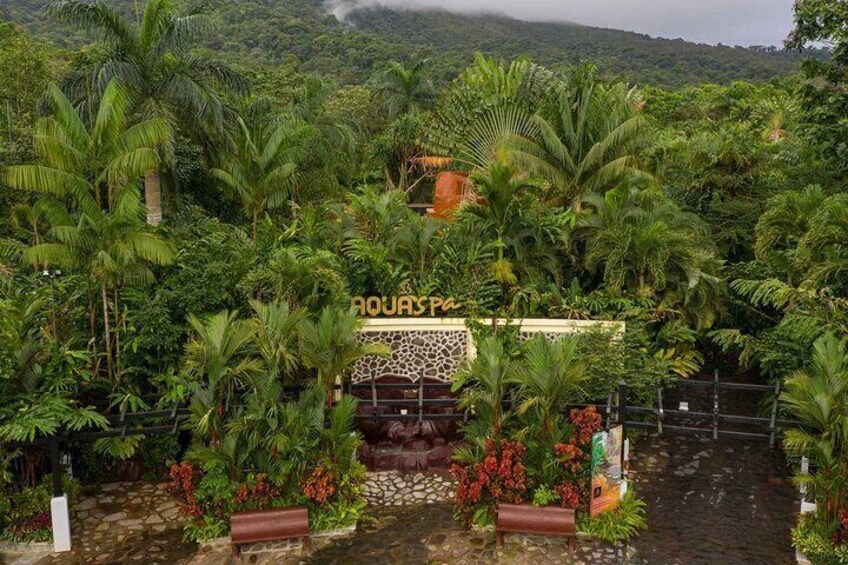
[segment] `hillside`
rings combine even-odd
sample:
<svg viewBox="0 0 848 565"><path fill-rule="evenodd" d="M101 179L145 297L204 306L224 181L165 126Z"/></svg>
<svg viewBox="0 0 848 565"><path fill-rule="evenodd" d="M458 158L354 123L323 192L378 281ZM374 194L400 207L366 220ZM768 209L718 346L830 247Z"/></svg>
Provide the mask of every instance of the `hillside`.
<svg viewBox="0 0 848 565"><path fill-rule="evenodd" d="M642 34L568 24L531 23L493 15L468 16L438 11L419 12L370 9L353 12L347 22L341 22L326 12L322 0L222 0L211 4L222 24L207 46L234 62L249 65L259 63L276 64L290 56L297 57L304 70L330 75L344 82L361 82L389 59L406 59L438 55L438 72L447 79L470 62L475 51L508 58L526 55L543 64L553 66L591 61L596 63L607 73L624 75L634 81L672 87L704 82L726 83L733 80L765 81L777 75L791 74L797 67L799 55L774 50L719 47L689 43L681 40L656 39ZM76 47L85 41L84 36L52 21L42 10L48 0L6 0L0 8L0 18L24 24L38 36L48 39L60 47ZM121 5L131 14L134 8L134 0L111 0L113 4Z"/></svg>

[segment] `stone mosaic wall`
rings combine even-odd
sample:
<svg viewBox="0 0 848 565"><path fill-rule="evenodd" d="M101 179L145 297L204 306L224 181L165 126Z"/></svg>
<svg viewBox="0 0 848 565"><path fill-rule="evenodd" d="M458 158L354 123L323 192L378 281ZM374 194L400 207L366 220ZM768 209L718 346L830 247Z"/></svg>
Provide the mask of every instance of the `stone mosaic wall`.
<svg viewBox="0 0 848 565"><path fill-rule="evenodd" d="M354 384L366 382L372 378L394 377L408 379L412 382L417 382L423 376L438 382L448 382L464 360L474 353L469 344L470 336L463 320L404 319L400 320L372 320L376 322L384 322L371 329L367 327L360 334L360 339L369 343L380 343L390 346L392 353L390 358L371 357L359 361L353 368L351 377ZM549 320L530 320L525 327L523 322L520 339L525 340L541 332L553 341L567 334L579 333L588 330L596 324L607 324L613 331L624 333L623 323L601 322Z"/></svg>
<svg viewBox="0 0 848 565"><path fill-rule="evenodd" d="M370 380L372 375L377 378L388 376L408 378L413 382L418 381L422 375L441 382L449 382L451 377L468 354L468 335L466 331L424 331L411 330L407 331L361 332L360 339L368 343L381 343L391 346L392 354L390 358L369 357L361 360L354 366L351 377L354 384Z"/></svg>

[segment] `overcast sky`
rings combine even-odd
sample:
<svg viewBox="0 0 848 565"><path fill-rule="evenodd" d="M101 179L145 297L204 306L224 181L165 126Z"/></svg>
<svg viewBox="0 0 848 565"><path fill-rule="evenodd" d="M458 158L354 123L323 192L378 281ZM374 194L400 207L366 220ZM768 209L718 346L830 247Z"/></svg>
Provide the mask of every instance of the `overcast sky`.
<svg viewBox="0 0 848 565"><path fill-rule="evenodd" d="M793 0L328 0L332 4L380 4L392 7L410 8L429 6L458 11L490 11L503 13L521 19L543 21L569 21L589 25L635 31L668 38L681 37L690 41L715 44L720 42L729 45L779 45L792 28L793 16L792 12Z"/></svg>

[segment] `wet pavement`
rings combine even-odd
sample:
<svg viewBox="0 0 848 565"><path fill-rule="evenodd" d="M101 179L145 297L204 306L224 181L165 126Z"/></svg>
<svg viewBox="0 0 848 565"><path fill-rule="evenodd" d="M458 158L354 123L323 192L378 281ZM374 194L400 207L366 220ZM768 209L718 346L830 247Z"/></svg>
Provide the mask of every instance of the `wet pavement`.
<svg viewBox="0 0 848 565"><path fill-rule="evenodd" d="M790 535L799 506L797 491L790 483L781 452L769 449L765 443L704 439L680 436L663 436L636 440L633 480L640 497L647 502L647 517L649 528L635 543L639 559L647 563L692 565L781 564L796 563Z"/></svg>
<svg viewBox="0 0 848 565"><path fill-rule="evenodd" d="M570 553L566 539L558 538L506 534L503 547L496 546L494 533L490 531L466 530L452 519L452 505L448 503L435 503L431 505L421 504L400 509L395 507L371 508L370 519L363 522L353 536L337 540L304 556L299 549L285 554L264 553L244 556L244 562L253 565L368 565L385 564L400 565L441 564L464 565L496 563L507 563L517 565L532 565L540 563L567 563L575 565L610 565L624 562L624 548L585 541L579 544L575 552ZM227 548L220 548L200 555L189 563L192 565L228 565L233 562L229 556Z"/></svg>
<svg viewBox="0 0 848 565"><path fill-rule="evenodd" d="M790 533L798 506L796 493L789 481L782 454L761 443L666 435L635 438L631 474L635 491L647 502L648 529L634 542L629 563L697 565L704 564L794 564ZM628 562L622 548L582 542L576 554L569 554L564 540L515 535L508 536L504 549L495 548L493 533L463 530L454 520L449 502L369 508L370 519L363 521L354 535L317 544L313 554L304 557L300 552L248 554L243 562L261 565L273 563L355 564L484 563L587 563L599 564ZM194 565L221 565L232 562L227 546L207 552L182 541L178 521L170 517L171 508L157 489L148 488L146 492L124 494L120 502L122 516L113 516L108 528L89 519L101 511L91 507L75 532L78 548L70 554L48 556L40 561L40 565L98 563L188 563ZM154 501L164 524L153 518L151 526L141 516ZM133 488L128 486L98 495L114 506L119 492Z"/></svg>

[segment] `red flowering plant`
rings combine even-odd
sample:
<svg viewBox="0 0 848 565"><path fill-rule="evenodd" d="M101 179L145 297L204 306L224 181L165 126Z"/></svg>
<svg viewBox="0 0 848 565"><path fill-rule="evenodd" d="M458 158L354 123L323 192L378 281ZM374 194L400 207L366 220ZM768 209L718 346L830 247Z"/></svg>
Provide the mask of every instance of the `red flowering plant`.
<svg viewBox="0 0 848 565"><path fill-rule="evenodd" d="M263 510L284 505L285 497L282 489L270 481L267 475L263 473L258 474L252 474L247 477L244 483L239 484L236 489L233 498L234 511L244 511Z"/></svg>
<svg viewBox="0 0 848 565"><path fill-rule="evenodd" d="M180 505L180 511L187 516L198 516L202 514L202 510L199 505L196 493L202 475L202 471L199 467L187 462L172 465L169 472L169 476L170 482L166 485L165 489L168 494L177 499Z"/></svg>
<svg viewBox="0 0 848 565"><path fill-rule="evenodd" d="M324 505L336 495L338 489L335 473L326 466L321 465L315 468L311 474L303 481L302 486L304 495L312 502L318 505Z"/></svg>
<svg viewBox="0 0 848 565"><path fill-rule="evenodd" d="M839 546L848 544L848 510L840 510L838 516L839 524L833 536L833 541L835 545Z"/></svg>
<svg viewBox="0 0 848 565"><path fill-rule="evenodd" d="M534 503L556 503L565 508L580 508L589 500L588 493L591 468L591 446L592 436L601 429L602 423L600 415L594 407L571 410L567 419L560 417L552 433L537 433L534 440L528 441L528 459L532 481L537 491L542 491L539 496L534 495Z"/></svg>
<svg viewBox="0 0 848 565"><path fill-rule="evenodd" d="M526 448L521 443L504 439L498 440L489 438L485 443L485 452L481 460L473 463L455 464L451 467L451 473L457 482L455 509L456 516L469 526L473 524L481 525L493 522L495 506L500 502L520 503L524 500L528 490L527 475L523 460Z"/></svg>

